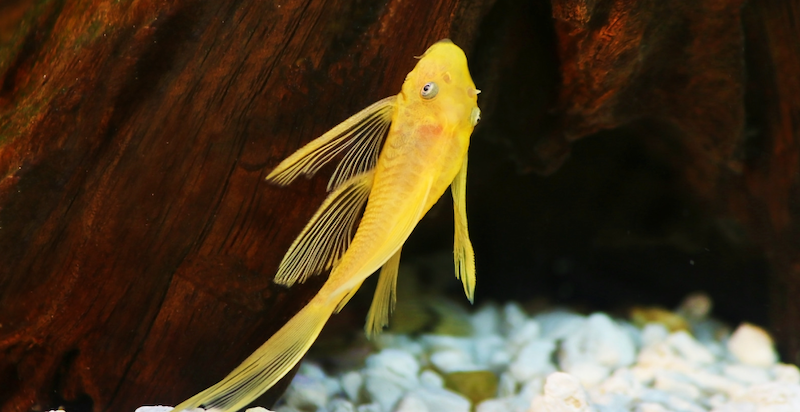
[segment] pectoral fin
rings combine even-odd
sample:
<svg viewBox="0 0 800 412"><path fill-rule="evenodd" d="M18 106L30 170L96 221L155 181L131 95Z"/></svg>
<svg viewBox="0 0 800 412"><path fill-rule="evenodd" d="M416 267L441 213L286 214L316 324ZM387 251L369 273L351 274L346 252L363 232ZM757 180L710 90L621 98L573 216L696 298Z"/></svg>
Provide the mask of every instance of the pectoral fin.
<svg viewBox="0 0 800 412"><path fill-rule="evenodd" d="M310 276L317 274L333 267L348 248L354 234L355 222L365 206L372 186L374 172L370 171L352 178L340 186L329 195L288 250L281 263L273 281L279 284L290 286L297 282L303 282Z"/></svg>
<svg viewBox="0 0 800 412"><path fill-rule="evenodd" d="M280 185L287 185L301 175L311 176L327 163L343 151L347 152L334 172L328 184L328 191L332 191L352 177L372 169L376 163L384 140L390 126L396 100L396 95L381 100L360 111L324 134L301 148L280 163L265 179Z"/></svg>
<svg viewBox="0 0 800 412"><path fill-rule="evenodd" d="M474 290L476 281L475 272L475 261L473 248L469 236L467 223L466 206L466 189L467 157L465 156L460 170L451 185L453 200L455 221L454 254L456 273L456 277L462 281L466 296L471 303L474 299Z"/></svg>
<svg viewBox="0 0 800 412"><path fill-rule="evenodd" d="M393 311L396 301L396 287L401 251L399 248L396 253L384 264L380 272L378 282L370 309L368 313L367 320L365 327L365 332L368 340L382 332L383 327L387 326L390 313Z"/></svg>

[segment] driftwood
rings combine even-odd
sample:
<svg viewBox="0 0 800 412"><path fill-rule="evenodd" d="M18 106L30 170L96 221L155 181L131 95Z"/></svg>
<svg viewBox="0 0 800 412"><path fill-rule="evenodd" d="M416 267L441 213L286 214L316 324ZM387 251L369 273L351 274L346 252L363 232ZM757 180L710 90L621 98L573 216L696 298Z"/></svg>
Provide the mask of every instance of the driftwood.
<svg viewBox="0 0 800 412"><path fill-rule="evenodd" d="M800 348L800 239L798 184L800 73L800 13L794 3L777 0L646 2L642 0L522 2L514 1L372 2L154 1L51 1L0 4L0 16L27 14L18 28L0 17L0 39L9 39L0 56L0 306L0 410L36 410L65 405L75 410L124 411L146 403L174 404L219 379L255 349L312 296L324 277L285 290L270 282L280 258L325 195L325 176L279 188L264 183L264 175L286 155L359 109L396 91L419 53L436 40L448 36L468 51L486 120L476 134L470 165L470 214L479 267L479 296L501 297L509 282L522 285L537 273L518 270L550 231L539 231L545 186L570 177L565 161L582 159L581 146L604 150L604 137L588 136L619 131L675 172L685 189L661 188L679 198L693 198L705 214L731 220L755 246L730 246L731 250L756 250L770 262L770 278L736 278L724 289L730 302L769 303L771 324L786 360L797 362ZM584 239L572 251L586 251L599 236L599 222L589 232L562 230L563 239ZM449 240L449 215L422 225L420 232ZM749 300L751 283L771 288L769 301ZM509 274L480 278L493 265L509 265ZM508 159L521 171L553 174L545 179L513 174ZM619 205L621 214L637 207L631 202ZM567 245L567 240L547 239L550 245ZM549 291L544 279L538 292Z"/></svg>

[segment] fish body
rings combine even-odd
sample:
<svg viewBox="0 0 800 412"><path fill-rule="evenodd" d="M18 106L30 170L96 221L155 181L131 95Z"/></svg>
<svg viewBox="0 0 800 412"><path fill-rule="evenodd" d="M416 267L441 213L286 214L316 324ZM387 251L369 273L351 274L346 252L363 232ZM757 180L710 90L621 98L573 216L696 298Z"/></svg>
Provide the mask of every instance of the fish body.
<svg viewBox="0 0 800 412"><path fill-rule="evenodd" d="M467 153L471 133L480 116L477 104L477 90L470 76L465 55L459 47L445 39L431 46L407 76L400 93L373 104L302 148L281 163L267 176L267 180L280 184L288 184L300 175L310 176L337 155L344 154L329 183L330 194L292 245L280 265L275 282L288 286L330 269L329 278L312 300L254 353L223 380L177 406L178 411L203 405L225 411L241 409L274 385L300 361L331 315L342 308L367 277L381 268L377 289L368 316L366 330L368 335L379 333L388 322L388 316L394 305L396 280L401 248L417 223L450 186L453 192L456 229L454 251L457 276L462 280L467 297L472 300L474 288L474 254L468 237L465 204Z"/></svg>
<svg viewBox="0 0 800 412"><path fill-rule="evenodd" d="M476 94L470 95L475 86L468 77L467 87L452 86L453 79L446 66L438 64L431 68L420 61L420 65L407 78L402 91L398 96L392 123L374 172L374 181L364 213L351 245L331 274L329 282L340 284L340 292L348 291L378 269L401 247L419 220L438 200L450 185L461 168L466 155L473 126L469 121L471 110L476 107ZM429 81L436 81L440 90L434 101L418 99L419 90ZM445 93L443 84L455 89ZM451 84L445 83L444 74L448 77Z"/></svg>

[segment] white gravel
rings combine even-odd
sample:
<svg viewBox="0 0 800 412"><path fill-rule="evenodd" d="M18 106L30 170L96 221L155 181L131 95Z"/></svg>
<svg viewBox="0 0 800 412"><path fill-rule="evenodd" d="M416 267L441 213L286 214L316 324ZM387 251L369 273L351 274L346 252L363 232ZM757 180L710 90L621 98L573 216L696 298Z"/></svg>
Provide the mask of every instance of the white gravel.
<svg viewBox="0 0 800 412"><path fill-rule="evenodd" d="M529 316L518 304L484 305L470 316L474 334L464 337L425 335L418 337L387 333L376 338L377 351L368 357L363 368L329 376L313 362L305 360L275 412L500 412L781 412L800 411L800 372L796 366L779 363L771 338L763 329L744 323L731 334L724 325L706 317L711 302L706 298L694 296L676 311L690 324L691 331L670 332L662 323L649 323L640 328L624 320L614 319L601 312L586 316L559 310ZM465 396L445 388L443 374L465 371L491 371L498 377L496 397L473 405ZM141 407L136 412L164 412L163 407ZM266 412L264 408L251 408L251 412Z"/></svg>

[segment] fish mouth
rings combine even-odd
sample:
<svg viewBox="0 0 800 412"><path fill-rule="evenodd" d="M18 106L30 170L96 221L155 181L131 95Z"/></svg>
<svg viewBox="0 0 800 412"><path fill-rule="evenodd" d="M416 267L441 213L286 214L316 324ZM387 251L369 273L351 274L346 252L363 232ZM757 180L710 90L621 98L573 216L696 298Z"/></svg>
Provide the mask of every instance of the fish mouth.
<svg viewBox="0 0 800 412"><path fill-rule="evenodd" d="M449 38L445 38L436 42L436 44L442 43L449 44L453 44L452 40L449 39Z"/></svg>

